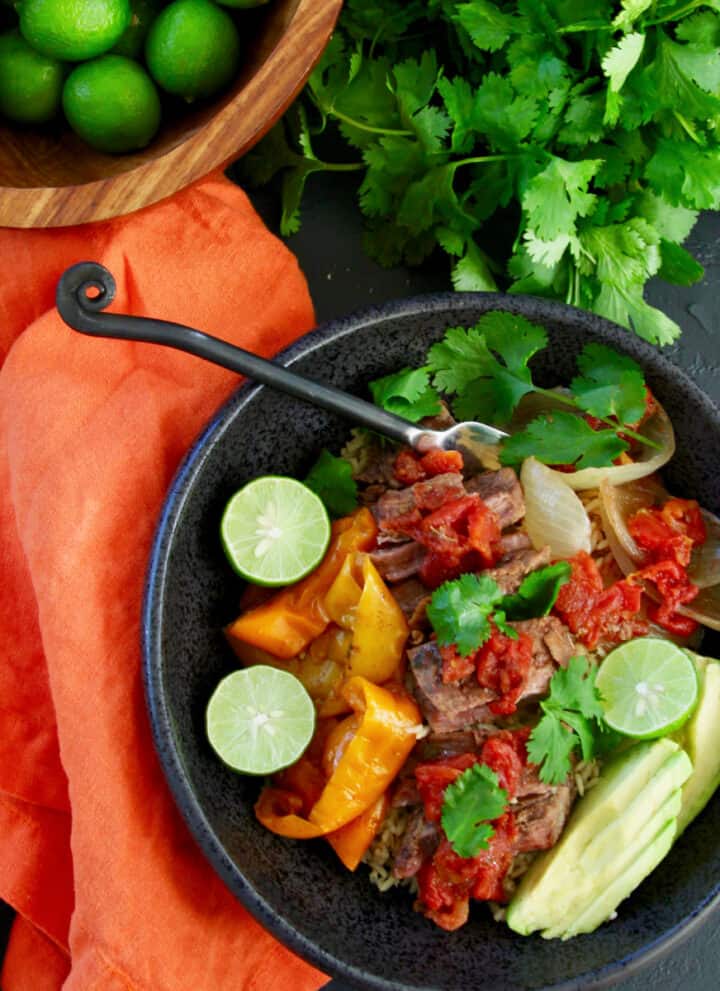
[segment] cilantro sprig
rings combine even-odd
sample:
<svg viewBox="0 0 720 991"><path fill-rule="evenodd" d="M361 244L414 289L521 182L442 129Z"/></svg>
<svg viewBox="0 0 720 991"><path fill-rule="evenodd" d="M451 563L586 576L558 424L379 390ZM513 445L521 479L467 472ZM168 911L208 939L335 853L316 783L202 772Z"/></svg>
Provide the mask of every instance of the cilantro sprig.
<svg viewBox="0 0 720 991"><path fill-rule="evenodd" d="M508 465L517 465L530 455L547 464L570 464L579 468L608 466L629 449L628 437L654 448L658 443L633 429L645 412L646 388L642 369L633 359L599 343L586 343L577 359L578 374L572 379L568 393L545 389L535 383L529 361L548 344L547 333L542 327L509 312L492 311L482 316L472 328L452 327L430 348L426 366L418 370L407 369L370 384L376 402L395 413L417 413L418 420L442 393L450 399L454 414L460 419L474 419L506 426L523 398L532 393L548 398L554 408L515 432L502 446L501 461ZM593 429L582 416L588 413L605 425L605 429Z"/></svg>
<svg viewBox="0 0 720 991"><path fill-rule="evenodd" d="M303 482L320 497L331 515L339 517L350 513L358 506L357 486L352 474L352 466L346 459L334 456L324 448Z"/></svg>
<svg viewBox="0 0 720 991"><path fill-rule="evenodd" d="M509 621L540 617L549 613L555 603L560 587L570 579L571 567L567 562L559 562L537 570L526 577L515 594L504 594L496 582L487 575L463 574L457 579L446 582L433 592L427 608L427 615L437 636L440 646L454 645L461 656L468 656L490 639L494 626L511 638L517 638L517 631L508 625Z"/></svg>
<svg viewBox="0 0 720 991"><path fill-rule="evenodd" d="M461 774L445 789L441 817L442 827L454 851L458 856L468 858L476 856L482 849L486 849L495 831L490 822L503 814L508 805L508 794L499 784L498 775L485 764L476 763Z"/></svg>
<svg viewBox="0 0 720 991"><path fill-rule="evenodd" d="M281 175L282 234L299 229L304 186L322 172L357 172L358 205L366 221L365 249L383 264L418 264L439 251L448 259L452 284L459 290L506 289L560 299L608 317L656 344L668 344L680 334L680 326L644 299L644 286L655 274L683 285L700 279L703 270L682 246L700 210L720 207L720 13L716 2L650 3L639 0L609 0L591 8L577 0L345 0L335 33L301 98L266 139L242 160L243 180L264 184Z"/></svg>
<svg viewBox="0 0 720 991"><path fill-rule="evenodd" d="M610 732L604 724L601 697L595 685L596 670L585 657L577 656L570 659L566 668L559 668L551 679L549 696L539 704L544 714L528 738L527 749L529 760L540 766L539 777L545 783L556 784L564 781L571 769L571 756L579 747L583 760L589 760L612 743Z"/></svg>

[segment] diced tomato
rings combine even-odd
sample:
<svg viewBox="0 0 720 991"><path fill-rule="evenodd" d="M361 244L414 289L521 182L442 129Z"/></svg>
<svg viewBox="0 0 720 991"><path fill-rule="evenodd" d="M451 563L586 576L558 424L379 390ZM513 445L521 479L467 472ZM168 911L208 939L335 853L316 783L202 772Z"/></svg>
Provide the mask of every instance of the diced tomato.
<svg viewBox="0 0 720 991"><path fill-rule="evenodd" d="M469 894L465 891L461 891L436 868L433 860L428 860L421 868L417 876L419 891L419 896L415 907L442 928L449 932L464 926L469 914Z"/></svg>
<svg viewBox="0 0 720 991"><path fill-rule="evenodd" d="M603 590L603 581L596 563L588 553L581 551L571 559L571 574L569 579L560 589L555 605L555 611L574 634L580 634L586 624L593 607Z"/></svg>
<svg viewBox="0 0 720 991"><path fill-rule="evenodd" d="M476 871L475 881L471 893L473 898L480 900L490 900L504 903L507 898L502 882L510 867L514 856L514 847L517 837L517 831L514 815L508 812L493 822L495 832L488 842L488 848L482 851L473 859Z"/></svg>
<svg viewBox="0 0 720 991"><path fill-rule="evenodd" d="M440 652L442 664L442 680L445 685L463 680L473 674L475 670L475 651L463 657L458 652L454 645L440 646Z"/></svg>
<svg viewBox="0 0 720 991"><path fill-rule="evenodd" d="M431 822L440 822L445 789L464 771L480 761L479 755L471 753L467 753L456 756L441 758L416 765L415 773L418 789L424 805L426 819Z"/></svg>
<svg viewBox="0 0 720 991"><path fill-rule="evenodd" d="M472 494L452 500L425 516L415 538L430 551L420 571L421 580L430 587L435 587L442 582L456 577L464 571L476 570L494 564L502 554L500 543L500 530L497 517L478 495Z"/></svg>
<svg viewBox="0 0 720 991"><path fill-rule="evenodd" d="M484 567L488 567L495 563L501 555L500 545L501 531L498 518L494 512L476 495L477 502L470 511L468 517L468 544L471 549L477 552Z"/></svg>
<svg viewBox="0 0 720 991"><path fill-rule="evenodd" d="M644 551L647 562L657 562L671 560L684 567L689 564L693 547L706 541L706 529L697 501L673 498L666 501L662 507L640 509L628 519L627 525L630 533L640 548Z"/></svg>
<svg viewBox="0 0 720 991"><path fill-rule="evenodd" d="M393 471L396 479L402 484L408 486L423 480L427 477L427 473L421 462L420 456L412 450L408 448L402 448L394 460Z"/></svg>
<svg viewBox="0 0 720 991"><path fill-rule="evenodd" d="M492 769L498 775L499 785L507 791L509 799L514 798L524 769L528 762L526 744L531 729L527 727L512 731L504 730L494 734L485 741L480 753L480 761Z"/></svg>
<svg viewBox="0 0 720 991"><path fill-rule="evenodd" d="M464 467L463 458L460 452L456 451L447 451L439 449L433 449L424 454L421 459L421 464L427 475L432 477L441 474L453 472L457 473L461 473Z"/></svg>
<svg viewBox="0 0 720 991"><path fill-rule="evenodd" d="M667 560L649 566L631 575L628 580L632 583L653 582L662 600L659 606L650 607L649 614L654 622L676 635L688 635L696 629L698 624L691 619L679 616L676 612L678 606L686 604L697 596L699 588L690 581L684 568L675 561Z"/></svg>
<svg viewBox="0 0 720 991"><path fill-rule="evenodd" d="M422 516L420 512L417 508L413 508L412 510L392 517L381 519L378 525L380 530L405 535L414 540L414 535L418 533L422 520Z"/></svg>
<svg viewBox="0 0 720 991"><path fill-rule="evenodd" d="M477 655L476 672L478 684L496 692L500 698L489 703L489 710L497 715L509 715L516 711L518 700L527 681L534 647L533 638L527 634L520 634L515 640L495 629L488 641L482 646Z"/></svg>

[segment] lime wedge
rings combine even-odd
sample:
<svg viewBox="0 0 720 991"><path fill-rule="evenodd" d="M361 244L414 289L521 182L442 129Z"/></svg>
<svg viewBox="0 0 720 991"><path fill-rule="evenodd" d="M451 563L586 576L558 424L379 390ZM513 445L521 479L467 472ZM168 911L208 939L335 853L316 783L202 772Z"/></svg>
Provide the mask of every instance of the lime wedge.
<svg viewBox="0 0 720 991"><path fill-rule="evenodd" d="M315 709L311 699L301 682L290 673L264 665L256 665L230 674L219 683L208 704L206 714L206 728L209 741L220 758L233 769L247 774L264 775L276 772L298 760L311 740L315 725Z"/></svg>
<svg viewBox="0 0 720 991"><path fill-rule="evenodd" d="M596 680L596 685L602 697L605 721L613 729L629 737L647 739L663 736L676 730L686 721L696 704L698 696L698 680L695 667L690 657L681 649L669 641L645 637L626 642L612 651L602 662Z"/></svg>
<svg viewBox="0 0 720 991"><path fill-rule="evenodd" d="M314 569L322 559L329 543L331 530L327 510L318 496L306 486L295 479L279 476L265 476L252 481L232 496L225 509L220 528L222 544L232 567L245 579L258 585L279 586L296 582Z"/></svg>

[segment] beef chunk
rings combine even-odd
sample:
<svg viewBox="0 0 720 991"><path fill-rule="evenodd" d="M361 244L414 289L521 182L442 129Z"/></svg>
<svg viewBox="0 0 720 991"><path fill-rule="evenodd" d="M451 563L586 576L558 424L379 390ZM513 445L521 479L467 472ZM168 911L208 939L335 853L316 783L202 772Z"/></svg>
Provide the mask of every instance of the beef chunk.
<svg viewBox="0 0 720 991"><path fill-rule="evenodd" d="M536 642L538 651L542 656L543 660L552 660L555 664L565 667L571 657L578 653L578 649L571 633L558 617L552 615L548 615L540 618L516 622L512 624L518 631L530 634Z"/></svg>
<svg viewBox="0 0 720 991"><path fill-rule="evenodd" d="M415 575L420 568L426 556L426 551L424 547L415 541L405 541L407 542L382 547L371 553L370 557L382 578L391 582L400 582Z"/></svg>
<svg viewBox="0 0 720 991"><path fill-rule="evenodd" d="M574 782L570 782L550 787L541 794L530 794L519 801L513 806L518 834L516 849L518 853L549 849L557 843L568 817L575 794Z"/></svg>
<svg viewBox="0 0 720 991"><path fill-rule="evenodd" d="M425 761L457 756L468 753L479 753L485 741L493 734L489 728L478 728L447 733L432 733L418 742L414 750L420 761Z"/></svg>
<svg viewBox="0 0 720 991"><path fill-rule="evenodd" d="M427 624L426 608L431 596L425 585L416 578L410 578L392 587L393 596L405 615L410 629L424 628Z"/></svg>
<svg viewBox="0 0 720 991"><path fill-rule="evenodd" d="M367 459L361 470L354 473L355 480L362 484L383 486L383 488L399 488L400 484L395 478L393 468L397 452L393 448L377 443L371 446L367 453Z"/></svg>
<svg viewBox="0 0 720 991"><path fill-rule="evenodd" d="M496 471L488 471L475 476L466 482L466 488L469 493L477 493L498 518L501 530L519 521L525 516L525 507L523 493L517 476L513 469L506 467Z"/></svg>
<svg viewBox="0 0 720 991"><path fill-rule="evenodd" d="M442 684L442 664L439 649L436 643L431 641L407 652L414 683L414 691L419 705L433 733L449 733L466 728L478 722L487 721L490 716L487 703L497 697L493 691L482 687L473 679L463 683Z"/></svg>
<svg viewBox="0 0 720 991"><path fill-rule="evenodd" d="M530 538L525 532L518 531L502 534L500 540L500 544L504 558L518 551L531 549L532 545Z"/></svg>
<svg viewBox="0 0 720 991"><path fill-rule="evenodd" d="M423 810L420 806L412 812L398 849L395 855L392 870L393 875L398 878L407 878L416 875L424 862L433 855L440 841L440 830L437 825L426 820Z"/></svg>
<svg viewBox="0 0 720 991"><path fill-rule="evenodd" d="M419 425L427 429L440 431L448 429L457 423L446 403L440 399L440 404L441 408L439 413L422 419Z"/></svg>
<svg viewBox="0 0 720 991"><path fill-rule="evenodd" d="M505 594L515 593L525 577L532 572L550 563L551 557L550 547L546 547L537 552L533 547L512 551L501 559L495 567L484 572L495 581Z"/></svg>

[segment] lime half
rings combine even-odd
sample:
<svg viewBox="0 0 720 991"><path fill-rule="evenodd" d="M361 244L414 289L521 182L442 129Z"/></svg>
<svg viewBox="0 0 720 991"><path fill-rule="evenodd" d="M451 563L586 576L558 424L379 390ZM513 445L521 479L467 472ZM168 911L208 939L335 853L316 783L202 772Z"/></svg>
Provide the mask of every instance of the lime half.
<svg viewBox="0 0 720 991"><path fill-rule="evenodd" d="M312 571L323 558L330 539L331 529L327 511L319 497L306 486L294 479L278 476L265 476L251 482L233 496L228 503L221 520L221 538L225 552L233 568L245 579L258 585L277 586L294 583Z"/></svg>
<svg viewBox="0 0 720 991"><path fill-rule="evenodd" d="M315 725L315 710L312 700L301 682L288 672L262 665L258 665L231 673L219 683L207 705L206 724L208 739L219 757L233 769L247 774L264 775L276 772L298 760L311 740Z"/></svg>
<svg viewBox="0 0 720 991"><path fill-rule="evenodd" d="M629 737L649 739L668 734L679 728L688 718L696 704L698 695L698 680L694 664L685 652L669 641L651 638L639 638L623 644L612 651L602 662L595 682L603 700L605 722L613 729Z"/></svg>

